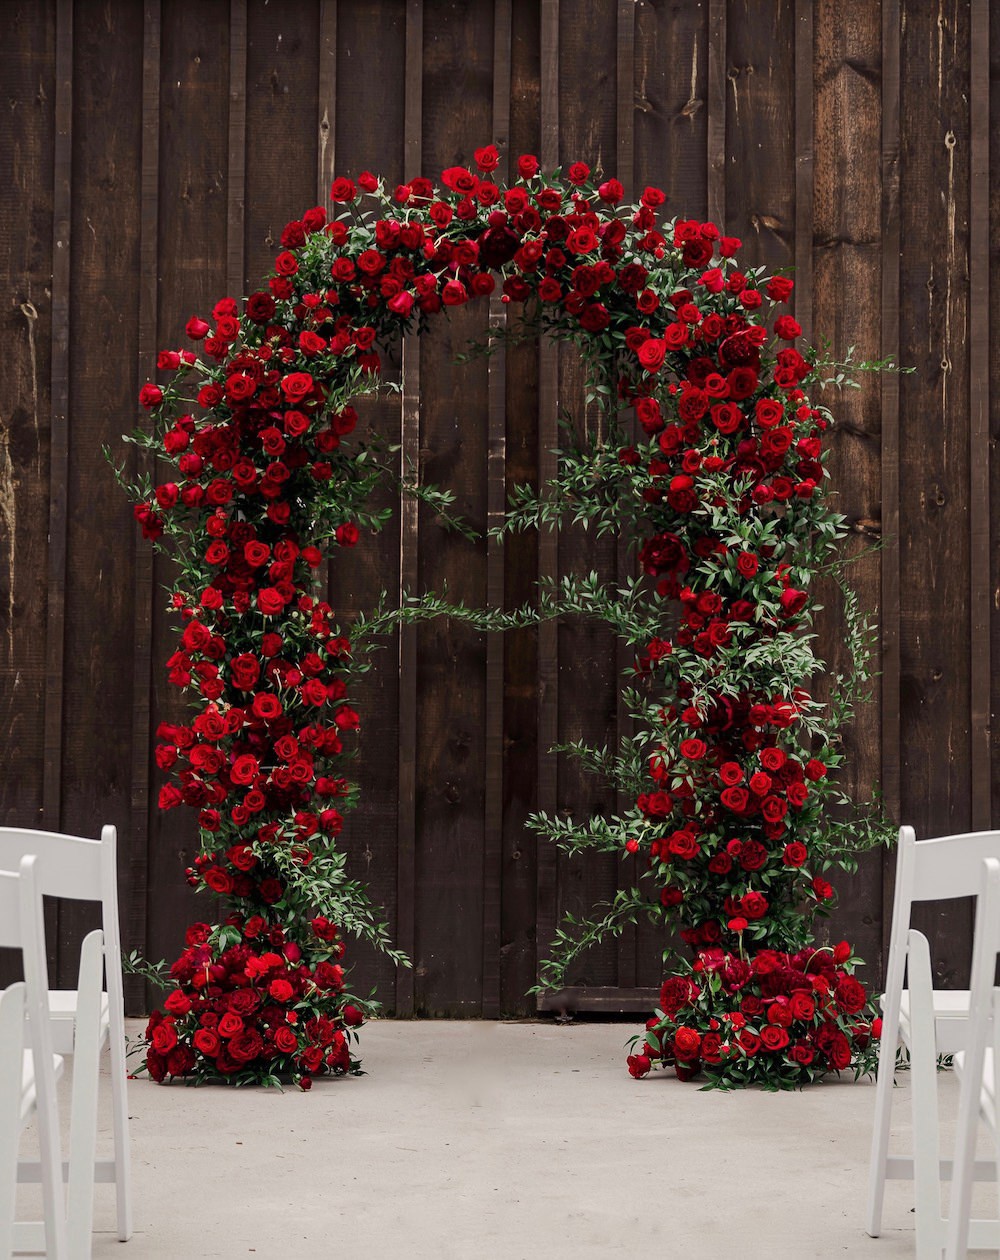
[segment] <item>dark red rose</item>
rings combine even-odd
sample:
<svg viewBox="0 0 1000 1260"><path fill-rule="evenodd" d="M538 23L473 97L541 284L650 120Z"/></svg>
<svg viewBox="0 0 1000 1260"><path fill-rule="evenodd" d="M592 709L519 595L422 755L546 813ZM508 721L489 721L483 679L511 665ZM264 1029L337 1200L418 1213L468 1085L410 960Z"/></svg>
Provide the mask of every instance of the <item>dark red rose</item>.
<svg viewBox="0 0 1000 1260"><path fill-rule="evenodd" d="M643 1053L639 1055L629 1055L627 1058L627 1065L630 1075L635 1079L640 1079L646 1076L649 1072L651 1068L651 1061L649 1057Z"/></svg>

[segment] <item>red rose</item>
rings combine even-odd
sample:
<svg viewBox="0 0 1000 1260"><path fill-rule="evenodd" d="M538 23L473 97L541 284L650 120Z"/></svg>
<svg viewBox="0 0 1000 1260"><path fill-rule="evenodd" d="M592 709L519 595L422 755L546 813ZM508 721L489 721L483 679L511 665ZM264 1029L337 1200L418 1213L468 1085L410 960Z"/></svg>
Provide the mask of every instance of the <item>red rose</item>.
<svg viewBox="0 0 1000 1260"><path fill-rule="evenodd" d="M601 200L609 204L614 205L621 201L624 196L624 189L622 184L616 179L612 178L601 184L598 189L598 193Z"/></svg>
<svg viewBox="0 0 1000 1260"><path fill-rule="evenodd" d="M789 1006L794 1019L805 1021L811 1021L815 1014L815 1001L810 995L800 991L794 991L789 998Z"/></svg>
<svg viewBox="0 0 1000 1260"><path fill-rule="evenodd" d="M234 783L245 785L252 783L259 773L259 766L256 758L249 754L242 754L236 758L230 770L230 777Z"/></svg>
<svg viewBox="0 0 1000 1260"><path fill-rule="evenodd" d="M186 1015L191 1008L191 1000L187 994L178 989L174 989L167 997L163 1004L163 1009L170 1012L171 1015Z"/></svg>
<svg viewBox="0 0 1000 1260"><path fill-rule="evenodd" d="M789 1037L787 1031L782 1027L772 1024L767 1024L761 1029L760 1038L766 1049L773 1051L784 1049L789 1043Z"/></svg>
<svg viewBox="0 0 1000 1260"><path fill-rule="evenodd" d="M227 1038L231 1038L241 1031L244 1026L243 1019L231 1012L226 1012L221 1017L218 1026L218 1032L221 1037Z"/></svg>
<svg viewBox="0 0 1000 1260"><path fill-rule="evenodd" d="M172 1019L165 1019L153 1029L151 1037L152 1046L157 1055L166 1056L177 1044L176 1028Z"/></svg>
<svg viewBox="0 0 1000 1260"><path fill-rule="evenodd" d="M363 1023L364 1015L360 1009L352 1004L348 1004L344 1006L342 1014L344 1022L348 1027L358 1027Z"/></svg>
<svg viewBox="0 0 1000 1260"><path fill-rule="evenodd" d="M845 976L838 983L834 991L834 995L838 1008L848 1014L855 1014L862 1010L866 1002L866 994L864 986L853 977Z"/></svg>
<svg viewBox="0 0 1000 1260"><path fill-rule="evenodd" d="M279 977L273 980L268 987L268 991L270 995L276 1002L283 1003L287 1003L292 997L294 993L294 988L287 980Z"/></svg>
<svg viewBox="0 0 1000 1260"><path fill-rule="evenodd" d="M263 588L257 592L257 604L260 611L266 615L275 615L281 613L285 605L285 600L275 588Z"/></svg>
<svg viewBox="0 0 1000 1260"><path fill-rule="evenodd" d="M737 570L742 577L749 579L754 577L758 571L759 567L759 561L756 555L751 552L744 551L739 553L736 564Z"/></svg>
<svg viewBox="0 0 1000 1260"><path fill-rule="evenodd" d="M519 176L523 179L529 179L535 176L539 169L539 163L537 158L532 155L521 155L517 161L517 165Z"/></svg>
<svg viewBox="0 0 1000 1260"><path fill-rule="evenodd" d="M331 199L336 202L348 202L354 200L356 193L356 188L354 183L351 179L344 177L338 177L333 182L331 188Z"/></svg>
<svg viewBox="0 0 1000 1260"><path fill-rule="evenodd" d="M748 1030L744 1029L737 1034L736 1040L747 1057L751 1057L756 1054L760 1047L761 1041L760 1037Z"/></svg>
<svg viewBox="0 0 1000 1260"><path fill-rule="evenodd" d="M744 914L748 919L755 920L762 918L767 912L769 905L767 898L761 893L752 889L740 898L740 906Z"/></svg>
<svg viewBox="0 0 1000 1260"><path fill-rule="evenodd" d="M260 1055L263 1049L263 1041L259 1033L254 1029L244 1027L240 1032L233 1036L229 1042L228 1051L232 1058L238 1063L242 1064L249 1063Z"/></svg>
<svg viewBox="0 0 1000 1260"><path fill-rule="evenodd" d="M154 384L147 384L142 387L139 396L140 404L147 409L157 406L163 401L163 392L160 387Z"/></svg>
<svg viewBox="0 0 1000 1260"><path fill-rule="evenodd" d="M491 144L490 145L474 150L474 157L478 168L485 173L490 172L498 168L499 162L499 154L495 145Z"/></svg>
<svg viewBox="0 0 1000 1260"><path fill-rule="evenodd" d="M667 345L663 339L649 338L639 348L637 353L640 364L648 373L655 373L660 369L666 357Z"/></svg>
<svg viewBox="0 0 1000 1260"><path fill-rule="evenodd" d="M281 1052L287 1054L296 1052L298 1049L298 1040L293 1030L288 1025L283 1025L277 1029L274 1035L274 1040L276 1048Z"/></svg>
<svg viewBox="0 0 1000 1260"><path fill-rule="evenodd" d="M808 852L806 846L798 841L793 841L786 845L783 854L783 861L786 866L794 868L802 867L808 858Z"/></svg>
<svg viewBox="0 0 1000 1260"><path fill-rule="evenodd" d="M651 1061L649 1057L643 1053L639 1055L629 1055L627 1058L627 1065L630 1075L635 1079L640 1079L646 1076L649 1072L651 1068Z"/></svg>
<svg viewBox="0 0 1000 1260"><path fill-rule="evenodd" d="M309 373L297 372L285 376L281 382L281 389L291 404L298 404L312 391L314 384L313 378Z"/></svg>
<svg viewBox="0 0 1000 1260"><path fill-rule="evenodd" d="M773 276L766 285L766 291L771 300L777 302L787 301L794 287L794 282L789 278L782 276Z"/></svg>
<svg viewBox="0 0 1000 1260"><path fill-rule="evenodd" d="M774 330L776 336L783 340L793 341L801 335L802 329L800 324L791 315L782 315L775 321Z"/></svg>
<svg viewBox="0 0 1000 1260"><path fill-rule="evenodd" d="M680 1026L674 1034L674 1048L676 1056L683 1059L694 1059L698 1057L701 1044L701 1035L696 1029L686 1026Z"/></svg>

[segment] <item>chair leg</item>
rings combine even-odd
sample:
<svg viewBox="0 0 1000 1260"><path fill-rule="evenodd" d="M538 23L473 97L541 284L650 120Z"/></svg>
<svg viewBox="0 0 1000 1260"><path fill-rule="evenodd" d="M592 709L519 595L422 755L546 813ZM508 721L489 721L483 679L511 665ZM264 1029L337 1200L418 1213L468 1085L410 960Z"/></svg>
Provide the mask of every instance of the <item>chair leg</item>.
<svg viewBox="0 0 1000 1260"><path fill-rule="evenodd" d="M16 984L0 994L0 1062L3 1066L0 1081L0 1202L0 1257L8 1257L12 1251L16 1202L18 1143L21 1125L20 1109L21 1103L20 1087L24 1020L24 985Z"/></svg>
<svg viewBox="0 0 1000 1260"><path fill-rule="evenodd" d="M944 1241L944 1222L942 1216L940 1172L940 1145L937 1088L937 1064L930 956L926 938L917 931L909 932L909 955L911 1010L910 1050L913 1130L914 1189L916 1224L916 1260L940 1260Z"/></svg>
<svg viewBox="0 0 1000 1260"><path fill-rule="evenodd" d="M875 1111L870 1161L866 1221L866 1233L873 1238L880 1236L883 1209L891 1125L891 1113L897 1043L895 1038L884 1037L880 1046L878 1070L876 1084Z"/></svg>
<svg viewBox="0 0 1000 1260"><path fill-rule="evenodd" d="M99 1032L100 1023L101 981L103 969L103 940L101 931L95 931L85 939L81 953L79 992L73 1062L67 1208L71 1260L90 1260L92 1245L97 1122L101 1044Z"/></svg>
<svg viewBox="0 0 1000 1260"><path fill-rule="evenodd" d="M109 1037L116 1198L118 1237L121 1242L128 1241L133 1231L128 1107L127 1094L127 1075L124 1038L117 1034L112 1020Z"/></svg>

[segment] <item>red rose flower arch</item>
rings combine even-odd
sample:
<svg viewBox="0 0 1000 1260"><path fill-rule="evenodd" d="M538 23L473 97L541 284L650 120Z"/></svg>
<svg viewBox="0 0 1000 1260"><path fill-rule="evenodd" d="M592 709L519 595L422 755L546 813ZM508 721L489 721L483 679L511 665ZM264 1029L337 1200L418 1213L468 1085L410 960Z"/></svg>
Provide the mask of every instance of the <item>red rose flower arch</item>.
<svg viewBox="0 0 1000 1260"><path fill-rule="evenodd" d="M843 831L828 819L842 703L818 704L805 687L812 672L809 578L835 545L841 525L823 501L825 412L805 396L813 361L793 347L801 328L784 310L793 282L738 265L739 241L700 221L660 222L664 192L650 187L629 207L618 180L594 181L582 162L545 177L529 156L508 188L492 181L498 155L493 145L476 152L477 171L455 166L441 173L442 192L422 177L389 191L372 175L333 181L334 218L317 206L286 226L268 285L241 303L229 296L186 328L201 351L163 350L156 366L171 378L140 391L152 425L133 439L173 467L168 480L132 485L141 530L179 562L171 605L183 628L167 669L191 701L188 721L158 728L157 764L169 774L159 805L197 809L202 847L187 878L230 904L222 923L190 926L183 955L169 968L169 994L147 1030L149 1074L266 1082L352 1070L351 1039L366 1006L345 992L343 933L363 934L388 950L385 928L361 887L347 878L336 839L354 794L340 763L360 720L350 700L352 641L316 588L319 568L379 522L366 503L382 472L370 445L356 439L353 398L377 384L384 344L443 310L495 292L547 334L580 345L608 422L604 441L572 458L597 489L590 510L635 540L643 581L627 592L563 596L567 609L603 615L637 646L636 733L620 766L636 804L623 817L579 826L537 815L534 828L568 847L642 853L654 896L621 895L604 927L651 907L680 924L693 961L674 960L658 1012L628 1065L635 1076L670 1062L683 1077L702 1068L721 1083L796 1083L863 1055L869 1032L849 947L816 948L809 924L834 896L822 870L844 856ZM559 518L561 481L513 504L510 527ZM578 944L561 932L542 981L558 985ZM643 440L605 440L633 409Z"/></svg>

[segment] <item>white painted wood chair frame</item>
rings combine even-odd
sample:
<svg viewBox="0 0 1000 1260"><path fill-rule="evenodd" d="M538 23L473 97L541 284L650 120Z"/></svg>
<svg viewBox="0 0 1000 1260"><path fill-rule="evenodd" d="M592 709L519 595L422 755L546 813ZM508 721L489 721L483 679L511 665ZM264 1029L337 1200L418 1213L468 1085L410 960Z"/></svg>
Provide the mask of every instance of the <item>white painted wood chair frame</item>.
<svg viewBox="0 0 1000 1260"><path fill-rule="evenodd" d="M102 829L101 840L15 828L0 828L0 868L9 867L19 853L36 853L40 859L38 868L43 896L101 902L103 930L92 931L83 943L78 989L51 991L49 1012L54 1047L61 1055L73 1055L69 1160L63 1169L68 1185L68 1212L74 1224L73 1253L89 1257L95 1181L115 1183L118 1238L126 1242L132 1233L131 1188L125 1050L124 1005L117 886L117 829L109 825ZM113 1139L113 1158L96 1159L96 1135L100 1055L105 1047L109 1049ZM21 1181L38 1181L38 1165L22 1160L18 1173ZM102 972L107 989L100 991Z"/></svg>
<svg viewBox="0 0 1000 1260"><path fill-rule="evenodd" d="M917 842L912 827L900 828L893 910L883 1004L883 1023L876 1091L866 1219L866 1233L876 1238L880 1232L886 1179L912 1179L916 1182L927 1182L927 1148L909 1155L889 1156L889 1145L895 1061L899 1044L910 1050L913 1037L910 993L904 986L912 904L979 895L982 863L986 857L1000 857L1000 831L965 833ZM969 990L932 990L932 1028L937 1054L951 1054L963 1049L968 1025ZM939 1231L943 1247L943 1222L940 1217L940 1179L950 1179L953 1161L937 1157L934 1166L934 1201L938 1206ZM977 1164L977 1177L993 1176L993 1165ZM921 1189L916 1184L917 1211L921 1211ZM929 1201L922 1204L925 1217L933 1210ZM936 1096L936 1071L933 1089Z"/></svg>
<svg viewBox="0 0 1000 1260"><path fill-rule="evenodd" d="M1000 1221L980 1222L970 1220L972 1189L976 1171L976 1142L980 1115L985 1119L993 1140L995 1165L1000 1167L1000 1128L997 1117L996 1065L1000 1062L1000 1025L996 1016L1000 1006L1000 989L995 987L997 958L1000 953L1000 859L984 860L982 889L977 905L971 979L969 1026L965 1050L956 1056L956 1067L961 1079L950 1212L946 1233L945 1260L965 1260L969 1246L1000 1250ZM915 949L926 954L926 943L915 942Z"/></svg>
<svg viewBox="0 0 1000 1260"><path fill-rule="evenodd" d="M21 950L25 981L13 984L0 995L0 1256L5 1260L14 1253L26 1251L47 1256L48 1260L67 1260L69 1253L55 1082L63 1061L52 1052L47 1006L48 987L42 899L36 876L37 858L28 855L19 862L17 874L0 870L0 946ZM15 1222L18 1153L21 1130L33 1114L36 1120L39 1143L44 1222Z"/></svg>

